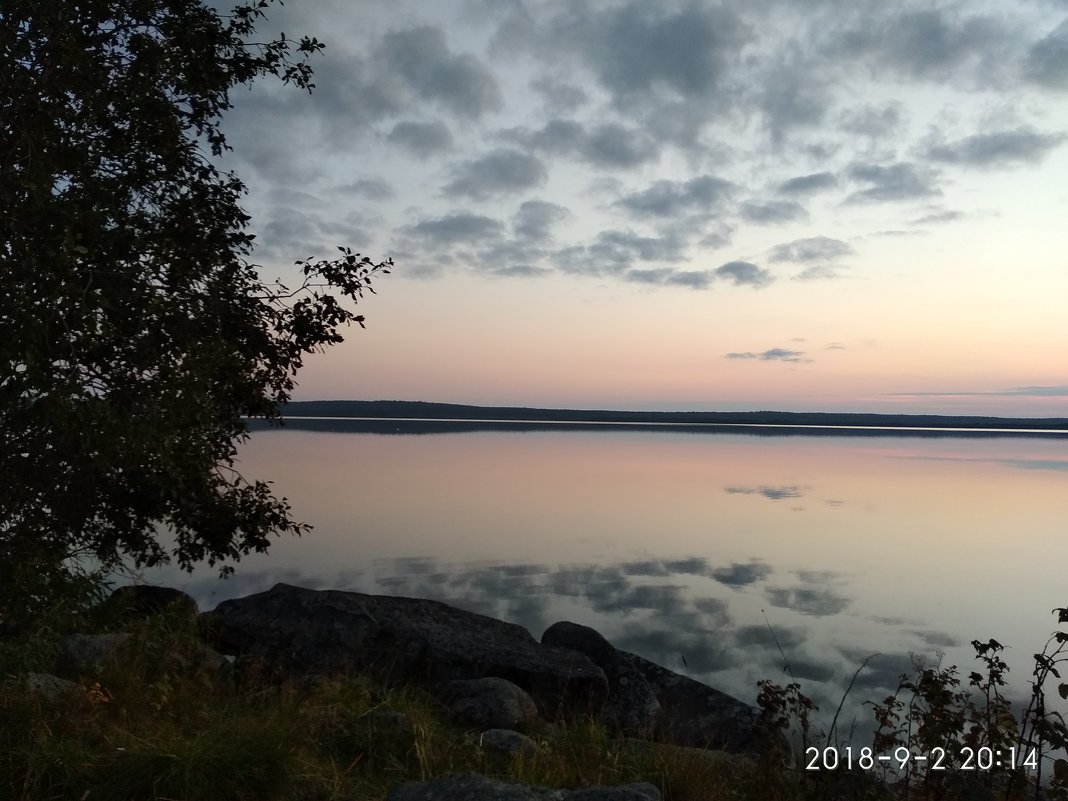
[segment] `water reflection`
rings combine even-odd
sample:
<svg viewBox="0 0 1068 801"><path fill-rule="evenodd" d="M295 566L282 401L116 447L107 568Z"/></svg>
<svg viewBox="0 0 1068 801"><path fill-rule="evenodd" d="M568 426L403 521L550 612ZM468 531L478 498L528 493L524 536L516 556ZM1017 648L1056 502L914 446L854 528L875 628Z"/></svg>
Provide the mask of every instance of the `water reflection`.
<svg viewBox="0 0 1068 801"><path fill-rule="evenodd" d="M850 648L824 649L807 626L782 623L757 625L738 621L731 607L739 593L751 593L756 601L815 617L842 615L854 600L824 585L840 580L832 571L778 571L760 559L720 566L698 557L596 565L502 564L456 564L429 557L409 557L372 560L367 570L312 575L296 570L258 572L242 570L223 584L203 577L184 586L205 605L267 589L279 580L315 588L336 588L437 600L524 626L536 636L558 619L574 619L595 626L619 647L700 679L752 701L756 678L784 676L783 654L787 659L790 680L802 680L809 695L829 703L856 665L872 654ZM958 643L950 632L916 629L913 619L883 619L876 624L884 630L872 632L874 640L898 639L916 653L927 656ZM905 653L874 659L857 683L857 687L884 694L893 691L910 661ZM767 580L773 576L790 577L792 586L771 586ZM698 588L686 581L696 575L708 580Z"/></svg>
<svg viewBox="0 0 1068 801"><path fill-rule="evenodd" d="M725 489L728 494L736 494L749 495L758 494L768 499L773 501L791 498L798 498L802 497L802 488L795 486L783 486L773 487L769 486L749 487L742 487L732 486Z"/></svg>
<svg viewBox="0 0 1068 801"><path fill-rule="evenodd" d="M852 691L859 716L863 700L881 700L913 666L910 652L933 662L941 651L966 674L974 667L969 641L993 637L1009 645L1010 678L1026 690L1030 653L1040 649L1054 623L1047 610L1065 605L1067 442L1062 439L976 439L904 437L798 437L676 433L669 431L547 430L541 428L415 437L285 430L256 433L241 451L243 475L269 479L316 530L301 540L279 540L268 555L248 557L226 583L209 570L188 576L162 570L149 578L188 589L204 607L284 581L303 586L432 598L523 625L536 636L559 619L592 625L618 646L752 701L758 679L800 680L817 702L833 713L856 667L875 652Z"/></svg>

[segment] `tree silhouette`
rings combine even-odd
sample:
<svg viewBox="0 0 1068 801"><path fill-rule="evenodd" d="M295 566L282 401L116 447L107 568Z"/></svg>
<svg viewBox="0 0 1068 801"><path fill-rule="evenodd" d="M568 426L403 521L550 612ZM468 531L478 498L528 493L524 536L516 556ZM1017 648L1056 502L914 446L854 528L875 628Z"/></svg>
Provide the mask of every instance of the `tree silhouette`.
<svg viewBox="0 0 1068 801"><path fill-rule="evenodd" d="M336 260L299 261L304 281L296 289L262 280L250 258L254 240L240 202L245 187L234 173L220 171L212 160L230 149L219 123L233 88L269 74L308 92L314 87L308 58L324 48L315 38L250 41L269 1L257 0L223 15L196 0L7 0L0 9L0 555L0 628L25 620L84 574L86 556L104 571L125 561L150 566L173 558L185 569L202 560L228 571L243 554L267 549L272 534L307 530L264 482L248 482L233 468L236 445L247 436L246 416L277 419L305 355L342 340L340 328L364 320L352 310L377 273L389 272L391 261L376 263L344 247Z"/></svg>

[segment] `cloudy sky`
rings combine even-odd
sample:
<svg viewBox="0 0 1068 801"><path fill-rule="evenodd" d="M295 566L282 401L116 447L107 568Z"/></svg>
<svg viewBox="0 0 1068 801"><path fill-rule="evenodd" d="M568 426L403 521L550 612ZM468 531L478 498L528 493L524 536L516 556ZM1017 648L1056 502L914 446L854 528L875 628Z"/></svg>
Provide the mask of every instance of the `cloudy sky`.
<svg viewBox="0 0 1068 801"><path fill-rule="evenodd" d="M312 96L266 82L236 93L227 128L235 149L226 162L244 178L265 275L294 279L289 266L296 258L328 256L339 243L397 264L363 306L369 329L308 363L296 397L427 400L588 408L853 410L1068 415L1068 0L899 1L789 0L642 2L290 0L262 30L315 35L328 45L315 62L317 89Z"/></svg>

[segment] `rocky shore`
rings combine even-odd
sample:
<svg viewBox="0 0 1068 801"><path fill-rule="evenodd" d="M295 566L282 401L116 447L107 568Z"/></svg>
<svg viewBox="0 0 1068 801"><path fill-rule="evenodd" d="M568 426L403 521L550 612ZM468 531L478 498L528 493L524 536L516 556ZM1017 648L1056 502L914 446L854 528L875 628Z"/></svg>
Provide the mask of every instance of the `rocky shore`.
<svg viewBox="0 0 1068 801"><path fill-rule="evenodd" d="M202 642L194 653L181 655L191 669L213 672L241 671L253 665L273 679L312 682L338 675L370 674L386 686L415 685L428 690L458 723L478 736L484 748L507 756L536 754L539 745L521 732L540 722L550 724L593 718L631 747L673 747L719 759L744 758L757 752L757 709L720 691L615 647L592 628L564 621L551 625L538 641L526 628L434 601L329 590L311 590L280 583L265 592L223 602L210 612L199 613L192 598L175 589L140 586L118 589L107 604L125 615L145 616L167 608L196 616ZM552 791L460 773L440 780L402 783L389 794L388 801L420 801L424 799L500 799L504 801L648 801L661 798L658 789L648 784ZM66 682L87 676L108 660L121 659L127 635L113 633L70 635L61 641L54 674L33 674L26 681L37 693L63 693Z"/></svg>

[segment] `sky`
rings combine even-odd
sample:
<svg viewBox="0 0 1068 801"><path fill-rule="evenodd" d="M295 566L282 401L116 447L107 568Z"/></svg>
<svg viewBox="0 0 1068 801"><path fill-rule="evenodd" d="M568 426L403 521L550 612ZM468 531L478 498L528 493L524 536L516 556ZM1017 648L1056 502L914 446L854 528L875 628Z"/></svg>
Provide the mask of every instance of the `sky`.
<svg viewBox="0 0 1068 801"><path fill-rule="evenodd" d="M351 329L344 343L308 360L294 398L396 399L567 408L868 411L1068 417L1068 0L875 1L867 0L742 0L679 2L292 0L272 10L261 30L324 40L312 95L264 80L236 91L224 126L233 149L224 162L244 179L263 277L296 282L293 260L329 257L340 244L396 265L361 305L368 330Z"/></svg>

